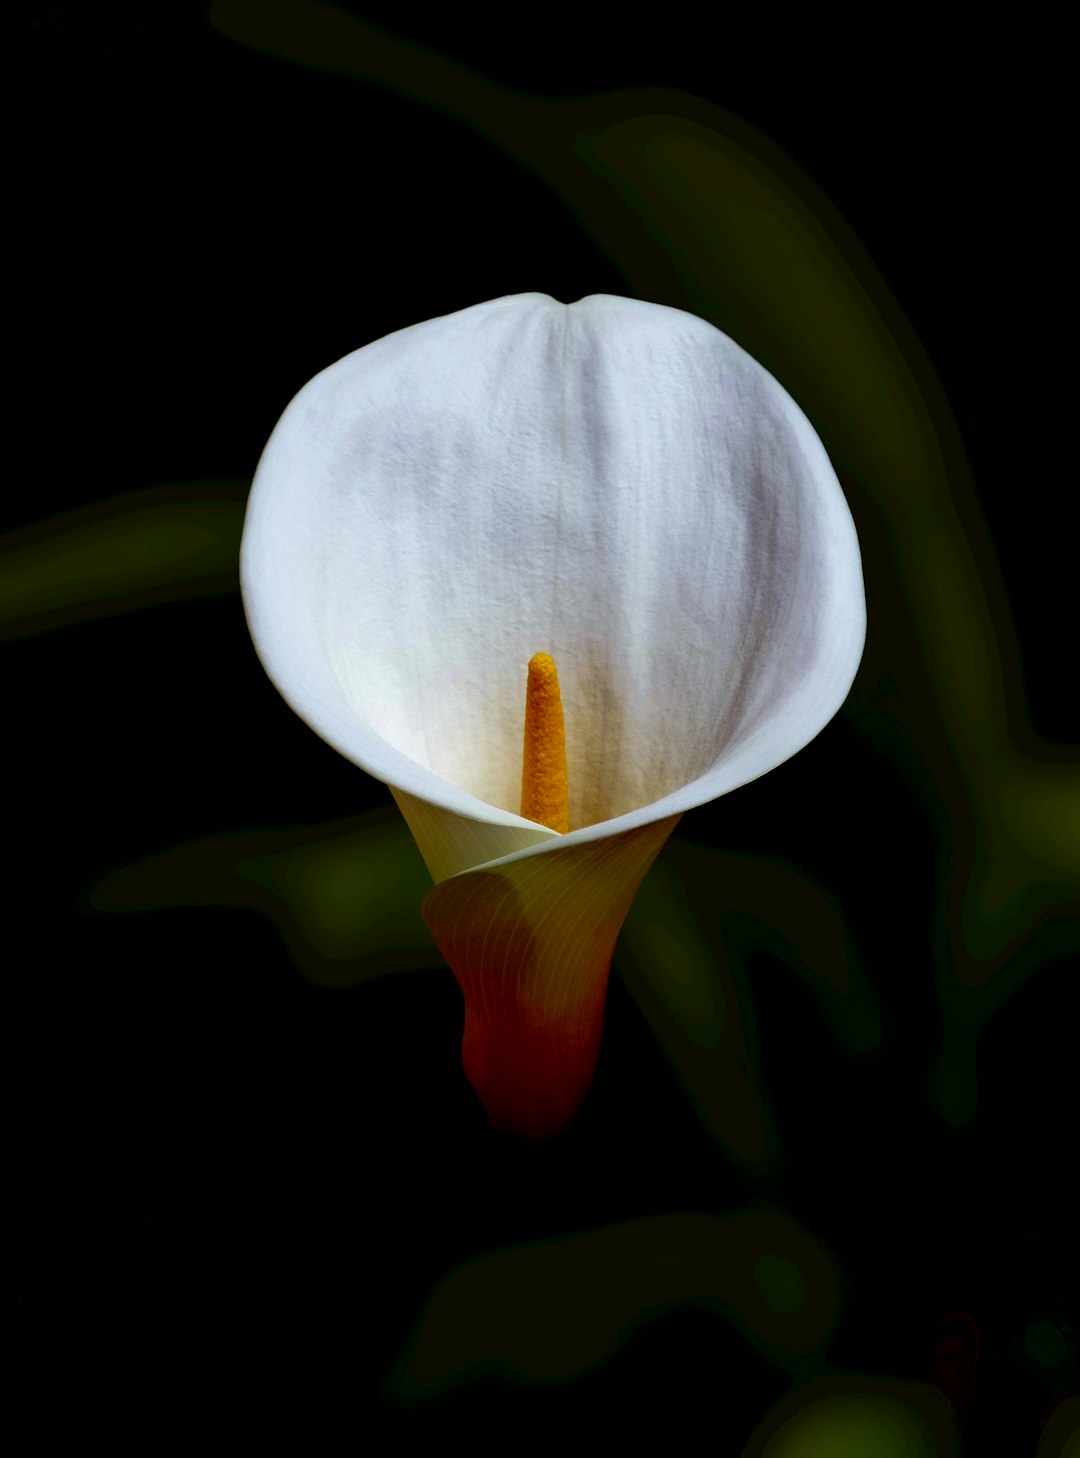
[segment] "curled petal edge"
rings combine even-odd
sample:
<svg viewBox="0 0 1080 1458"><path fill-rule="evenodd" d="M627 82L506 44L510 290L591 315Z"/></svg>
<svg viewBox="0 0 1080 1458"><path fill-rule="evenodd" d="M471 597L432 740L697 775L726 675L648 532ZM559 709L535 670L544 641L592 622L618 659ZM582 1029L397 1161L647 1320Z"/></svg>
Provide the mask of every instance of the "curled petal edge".
<svg viewBox="0 0 1080 1458"><path fill-rule="evenodd" d="M466 1006L462 1054L464 1070L495 1129L542 1141L557 1136L571 1123L592 1083L600 1046L611 957L619 931L643 877L682 816L676 814L617 833L562 845L552 832L479 824L394 789L393 793L433 874L456 859L452 847L477 849L478 837L495 856L439 880L422 905L423 918L460 986Z"/></svg>

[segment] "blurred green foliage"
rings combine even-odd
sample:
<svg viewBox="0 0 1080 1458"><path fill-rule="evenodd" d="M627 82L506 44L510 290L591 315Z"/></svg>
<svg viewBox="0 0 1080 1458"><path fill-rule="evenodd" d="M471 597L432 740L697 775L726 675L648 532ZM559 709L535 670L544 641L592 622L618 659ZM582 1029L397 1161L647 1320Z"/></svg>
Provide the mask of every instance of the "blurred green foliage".
<svg viewBox="0 0 1080 1458"><path fill-rule="evenodd" d="M780 1141L766 1104L747 969L749 954L768 947L818 999L840 1041L859 1054L878 1045L881 1035L880 1018L837 909L825 893L791 868L766 858L728 855L675 836L668 842L635 899L616 950L615 963L707 1128L743 1167L760 1170L774 1165Z"/></svg>
<svg viewBox="0 0 1080 1458"><path fill-rule="evenodd" d="M857 1054L876 1046L881 1034L879 1013L847 939L840 913L824 893L787 866L762 858L727 855L674 836L670 839L635 900L619 944L615 964L709 1133L742 1168L761 1171L774 1165L779 1147L759 1058L746 964L751 952L766 946L819 1000L840 1042ZM259 911L276 923L295 963L310 980L326 987L345 988L391 972L442 965L419 908L431 883L411 835L393 806L332 825L209 838L183 845L111 874L88 891L88 906L104 913L144 911L171 906L237 906ZM712 913L718 886L723 888L723 916Z"/></svg>
<svg viewBox="0 0 1080 1458"><path fill-rule="evenodd" d="M798 1386L755 1432L742 1458L872 1458L951 1458L961 1452L956 1420L943 1396L928 1385L902 1380L826 1374Z"/></svg>
<svg viewBox="0 0 1080 1458"><path fill-rule="evenodd" d="M213 837L183 845L111 874L90 890L86 901L93 910L106 913L148 911L171 906L235 906L260 911L275 922L297 967L312 981L326 988L351 987L386 973L443 965L419 910L431 882L415 843L395 807L389 806L336 825Z"/></svg>
<svg viewBox="0 0 1080 1458"><path fill-rule="evenodd" d="M954 419L928 360L864 250L828 200L769 140L715 106L676 92L642 92L555 102L520 96L311 0L267 7L247 0L217 0L208 13L220 33L253 49L390 87L481 132L542 178L611 257L639 296L695 311L732 335L783 382L815 422L843 479L869 560L869 641L849 712L854 724L898 765L939 831L938 882L926 947L943 1019L936 1094L943 1117L959 1128L976 1110L978 1033L1036 964L1023 952L1031 933L1068 907L1080 869L1080 773L1031 734L1009 616ZM840 1308L837 1269L805 1231L780 1213L756 1211L731 1216L669 1215L483 1257L453 1272L433 1295L395 1378L400 1396L432 1396L482 1371L498 1370L528 1384L563 1380L600 1362L642 1321L681 1304L703 1303L723 1314L765 1358L796 1375L821 1361ZM772 861L724 855L676 837L643 886L620 941L616 964L708 1131L738 1164L752 1171L772 1164L780 1147L760 1066L745 959L766 944L821 1003L839 1045L857 1056L878 1046L882 1022L836 904L795 870ZM96 912L146 911L163 906L228 905L251 908L274 920L302 973L324 987L344 988L389 972L441 965L419 911L429 883L418 853L394 810L334 825L204 838L109 875L87 897ZM16 637L160 601L235 590L244 486L229 482L166 487L105 502L15 532L0 542L0 634ZM1031 1360L1055 1367L1063 1339L1056 1329L1034 1322L1024 1340Z"/></svg>
<svg viewBox="0 0 1080 1458"><path fill-rule="evenodd" d="M550 102L515 94L324 5L301 1L269 10L242 0L219 0L208 12L219 32L256 49L395 88L480 130L546 179L618 264L641 296L693 309L728 331L773 371L807 409L840 468L865 545L892 570L868 580L870 636L850 712L901 765L941 829L939 910L933 965L944 1024L936 1087L942 1113L957 1126L971 1121L977 1102L976 1045L981 1027L1033 967L1021 954L1025 933L1070 905L1080 870L1080 771L1035 744L1023 712L1023 691L1003 593L979 517L959 432L929 362L857 240L827 199L768 139L716 107L679 93L647 92ZM24 529L0 542L0 632L13 636L181 596L233 590L243 491L237 483L168 487L107 502ZM889 715L876 711L883 683L891 684Z"/></svg>
<svg viewBox="0 0 1080 1458"><path fill-rule="evenodd" d="M401 1401L433 1400L466 1379L493 1373L533 1385L567 1380L592 1368L621 1345L636 1325L681 1305L704 1305L735 1324L746 1341L765 1359L796 1374L820 1360L839 1310L839 1273L828 1256L797 1223L777 1211L755 1209L728 1215L666 1215L487 1255L454 1270L436 1290L392 1379L392 1390Z"/></svg>
<svg viewBox="0 0 1080 1458"><path fill-rule="evenodd" d="M173 484L100 501L0 537L0 638L22 637L78 622L178 599L234 592L239 586L238 557L247 487L243 482Z"/></svg>

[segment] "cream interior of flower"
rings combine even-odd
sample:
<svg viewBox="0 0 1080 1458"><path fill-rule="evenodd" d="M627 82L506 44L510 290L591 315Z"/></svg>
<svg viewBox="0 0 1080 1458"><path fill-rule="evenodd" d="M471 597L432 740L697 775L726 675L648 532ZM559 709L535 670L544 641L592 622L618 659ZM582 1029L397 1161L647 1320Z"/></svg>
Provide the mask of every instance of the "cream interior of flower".
<svg viewBox="0 0 1080 1458"><path fill-rule="evenodd" d="M241 579L252 637L272 679L296 711L333 746L377 778L441 807L490 823L519 826L525 666L539 648L558 663L565 714L572 828L638 823L712 799L788 759L826 724L845 698L862 652L865 618L859 551L851 516L823 447L799 408L764 368L713 326L681 310L598 295L567 306L541 294L507 297L400 331L344 358L315 377L288 406L259 463L245 523Z"/></svg>

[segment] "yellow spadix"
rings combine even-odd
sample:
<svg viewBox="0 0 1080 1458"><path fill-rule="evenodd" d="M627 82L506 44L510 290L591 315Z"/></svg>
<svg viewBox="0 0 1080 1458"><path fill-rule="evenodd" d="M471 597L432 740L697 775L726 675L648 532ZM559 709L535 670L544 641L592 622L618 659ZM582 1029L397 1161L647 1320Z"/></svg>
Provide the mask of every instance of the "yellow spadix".
<svg viewBox="0 0 1080 1458"><path fill-rule="evenodd" d="M570 828L564 715L557 671L553 658L547 653L536 653L529 662L526 694L521 801L521 816L565 835Z"/></svg>

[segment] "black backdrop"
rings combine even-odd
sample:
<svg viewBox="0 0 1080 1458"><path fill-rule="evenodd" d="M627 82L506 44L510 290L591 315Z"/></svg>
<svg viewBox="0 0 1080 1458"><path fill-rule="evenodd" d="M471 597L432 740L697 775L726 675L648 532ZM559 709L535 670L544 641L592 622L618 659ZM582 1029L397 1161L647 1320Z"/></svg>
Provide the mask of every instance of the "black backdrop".
<svg viewBox="0 0 1080 1458"><path fill-rule="evenodd" d="M356 1442L383 1428L512 1443L543 1432L607 1441L653 1424L673 1442L705 1420L718 1451L735 1453L790 1379L743 1344L715 1309L691 1302L645 1322L600 1366L538 1389L488 1377L425 1409L394 1407L383 1380L436 1283L459 1263L486 1252L667 1212L734 1211L759 1198L790 1212L830 1250L844 1273L843 1308L828 1355L831 1367L915 1377L926 1366L934 1320L964 1308L983 1328L982 1388L968 1418L971 1452L1033 1452L1044 1407L1075 1380L1074 1254L1064 1196L1075 1112L1075 1026L1068 1015L1076 926L1066 918L1063 861L1045 878L1058 889L1015 916L1002 1004L978 1039L978 1107L957 1129L933 1096L943 1007L928 967L954 909L938 864L952 827L926 807L936 765L894 753L885 676L857 682L850 705L807 751L770 776L686 817L680 834L726 853L774 857L826 888L841 909L882 1013L882 1046L862 1061L838 1050L813 999L766 949L748 963L762 1067L784 1157L750 1176L710 1138L620 978L613 976L600 1073L582 1116L561 1142L536 1150L492 1135L459 1069L461 1002L449 971L430 965L331 993L302 977L271 920L231 906L173 907L120 918L95 912L87 890L114 870L202 837L318 825L389 803L389 794L309 733L268 684L250 646L237 593L227 584L104 614L75 611L4 643L9 781L7 912L16 1237L8 1279L20 1350L44 1426L73 1411L165 1430L226 1395L234 1422L274 1415L297 1400L311 1429L345 1416ZM4 527L14 531L104 499L173 483L247 481L274 421L295 390L321 366L393 329L506 293L633 293L623 273L546 183L473 129L397 90L246 47L207 24L200 7L52 4L29 10L16 52L11 366L16 379ZM1024 675L1006 680L1011 726L1033 755L1062 760L1072 724L1074 594L1057 348L1065 266L1050 49L1024 36L947 42L911 32L882 39L725 17L704 34L686 12L590 30L574 7L489 23L456 14L428 21L357 3L342 9L527 95L568 96L658 86L705 99L764 132L818 183L860 238L931 358L959 423L979 494L958 501L1003 642L1015 628ZM866 582L889 580L880 536L866 532ZM902 616L905 600L880 588L879 611ZM1032 1327L1061 1336L1039 1362ZM90 1373L93 1410L73 1397ZM289 34L290 6L266 6Z"/></svg>

